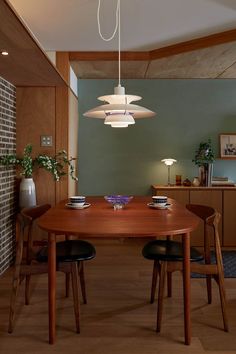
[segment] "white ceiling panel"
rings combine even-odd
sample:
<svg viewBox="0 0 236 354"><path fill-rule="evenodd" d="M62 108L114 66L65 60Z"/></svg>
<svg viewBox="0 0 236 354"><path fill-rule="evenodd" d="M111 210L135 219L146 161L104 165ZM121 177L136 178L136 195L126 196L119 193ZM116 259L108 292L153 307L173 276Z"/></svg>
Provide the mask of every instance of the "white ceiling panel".
<svg viewBox="0 0 236 354"><path fill-rule="evenodd" d="M121 0L121 40L122 50L151 50L167 45L234 28L236 21L236 0L132 0ZM98 34L96 15L98 0L10 0L17 11L23 18L42 45L45 50L72 51L109 51L117 49L117 39L107 43L101 40ZM101 23L104 34L109 35L114 27L116 0L101 0Z"/></svg>

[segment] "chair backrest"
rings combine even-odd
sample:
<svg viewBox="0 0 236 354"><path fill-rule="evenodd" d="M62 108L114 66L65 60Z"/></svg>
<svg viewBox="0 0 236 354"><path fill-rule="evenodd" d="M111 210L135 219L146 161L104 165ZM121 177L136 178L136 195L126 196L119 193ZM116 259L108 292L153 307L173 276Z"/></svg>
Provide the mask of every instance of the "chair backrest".
<svg viewBox="0 0 236 354"><path fill-rule="evenodd" d="M49 204L44 204L42 205L38 205L33 207L27 208L25 208L21 210L21 215L25 216L24 217L32 222L36 219L43 215L45 212L51 208L51 205Z"/></svg>
<svg viewBox="0 0 236 354"><path fill-rule="evenodd" d="M222 263L221 248L220 244L219 231L219 224L221 216L220 213L213 208L208 206L195 204L187 204L186 207L187 209L199 217L204 221L204 244L205 254L208 252L207 249L209 250L210 246L210 241L209 234L206 226L210 226L212 229L213 227L214 246L216 254L216 257L217 263Z"/></svg>
<svg viewBox="0 0 236 354"><path fill-rule="evenodd" d="M48 204L42 204L44 205L39 205L34 207L26 208L22 209L20 213L17 216L17 220L20 228L20 232L18 236L18 248L23 249L24 242L26 242L26 257L27 263L29 263L31 258L30 256L33 245L33 231L32 233L33 222L41 216L48 210L52 207ZM22 257L22 250L21 252L21 259Z"/></svg>
<svg viewBox="0 0 236 354"><path fill-rule="evenodd" d="M214 208L208 206L195 204L187 204L186 207L187 209L199 217L205 222L206 222L208 218L214 216L214 215L216 212Z"/></svg>
<svg viewBox="0 0 236 354"><path fill-rule="evenodd" d="M187 204L186 207L187 209L196 215L203 220L205 225L209 225L218 230L218 225L221 217L220 213L213 208L208 206L195 204Z"/></svg>

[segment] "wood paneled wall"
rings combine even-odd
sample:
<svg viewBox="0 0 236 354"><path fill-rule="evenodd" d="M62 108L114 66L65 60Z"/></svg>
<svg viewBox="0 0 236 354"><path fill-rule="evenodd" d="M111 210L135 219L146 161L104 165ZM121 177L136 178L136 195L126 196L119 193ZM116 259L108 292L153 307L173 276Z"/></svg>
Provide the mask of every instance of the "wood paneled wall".
<svg viewBox="0 0 236 354"><path fill-rule="evenodd" d="M55 127L56 118L55 101L55 88L51 87L18 87L16 93L16 110L17 114L16 123L16 128L17 154L22 154L25 146L30 142L33 146L33 156L40 153L45 153L50 155L54 155L56 150L55 145L56 130ZM34 178L36 186L37 200L38 203L49 203L53 205L55 204L55 183L52 176L47 171L41 170L37 170L34 174ZM51 135L53 139L53 147L40 147L40 135Z"/></svg>
<svg viewBox="0 0 236 354"><path fill-rule="evenodd" d="M69 87L17 87L16 99L17 105L16 109L17 113L16 123L17 129L17 154L21 154L26 144L31 143L33 146L33 156L40 153L45 153L53 156L59 151L64 149L68 152L70 156L77 158L78 150L78 100L72 93ZM54 182L53 178L47 171L41 170L37 170L34 174L34 179L36 184L37 200L38 203L49 203L53 205L57 202L68 197L69 194L75 194L77 189L77 184L66 176L62 178L60 182ZM58 68L67 81L69 80L69 57L68 53L57 53L57 64ZM53 147L40 147L40 135L50 135L53 139Z"/></svg>
<svg viewBox="0 0 236 354"><path fill-rule="evenodd" d="M78 133L79 125L78 104L78 99L71 90L69 96L69 129L68 150L69 156L70 156L77 159L73 162L76 171L76 175L78 176L78 172L77 168L78 164ZM69 177L68 184L68 194L69 196L78 194L78 183L73 180Z"/></svg>

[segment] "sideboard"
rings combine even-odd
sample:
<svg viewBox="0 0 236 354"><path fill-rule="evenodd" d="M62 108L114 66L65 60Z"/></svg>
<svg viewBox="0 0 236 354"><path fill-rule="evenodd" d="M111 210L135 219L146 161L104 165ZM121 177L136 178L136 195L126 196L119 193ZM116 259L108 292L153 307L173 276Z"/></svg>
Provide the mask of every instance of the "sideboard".
<svg viewBox="0 0 236 354"><path fill-rule="evenodd" d="M153 195L165 195L176 200L182 204L186 204L190 203L195 204L201 204L211 206L221 213L222 218L219 227L221 245L225 247L236 247L236 187L195 187L173 186L152 185L152 191ZM200 223L198 229L191 234L192 245L197 246L203 246L203 241L202 237L203 231L203 223Z"/></svg>

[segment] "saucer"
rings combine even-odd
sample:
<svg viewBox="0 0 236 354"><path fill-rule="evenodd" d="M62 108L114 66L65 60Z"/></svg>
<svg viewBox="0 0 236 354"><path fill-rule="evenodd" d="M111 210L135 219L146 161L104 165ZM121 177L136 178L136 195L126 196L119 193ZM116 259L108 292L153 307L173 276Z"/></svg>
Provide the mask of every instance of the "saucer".
<svg viewBox="0 0 236 354"><path fill-rule="evenodd" d="M85 205L79 206L73 205L73 203L67 203L65 206L72 209L83 209L87 208L92 204L88 203L83 204Z"/></svg>
<svg viewBox="0 0 236 354"><path fill-rule="evenodd" d="M171 204L169 203L165 204L167 205L162 206L158 206L156 205L152 202L148 203L147 205L151 208L162 210L168 209Z"/></svg>

